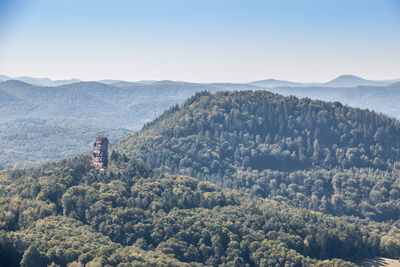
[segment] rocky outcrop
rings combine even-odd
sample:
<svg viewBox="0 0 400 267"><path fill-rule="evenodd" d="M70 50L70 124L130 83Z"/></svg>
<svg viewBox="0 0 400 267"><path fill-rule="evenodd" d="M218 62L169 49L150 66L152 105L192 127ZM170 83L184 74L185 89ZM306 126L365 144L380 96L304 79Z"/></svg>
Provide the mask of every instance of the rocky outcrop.
<svg viewBox="0 0 400 267"><path fill-rule="evenodd" d="M106 170L108 165L108 144L109 142L106 136L102 135L98 135L94 143L93 150L92 155L93 153L93 158L91 163L94 168L99 170L102 171Z"/></svg>

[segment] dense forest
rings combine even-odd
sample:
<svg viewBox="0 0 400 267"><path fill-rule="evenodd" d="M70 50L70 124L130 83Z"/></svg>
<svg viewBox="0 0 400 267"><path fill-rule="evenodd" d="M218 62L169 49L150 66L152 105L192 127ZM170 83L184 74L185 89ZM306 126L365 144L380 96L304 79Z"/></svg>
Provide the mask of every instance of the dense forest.
<svg viewBox="0 0 400 267"><path fill-rule="evenodd" d="M63 266L81 266L122 265L129 264L181 265L186 262L191 265L260 266L353 266L350 262L374 255L399 256L396 236L400 230L385 223L367 224L363 221L338 218L291 207L283 202L251 197L247 194L232 190L222 190L210 183L185 176L164 175L158 176L141 162L114 151L111 156L109 169L105 172L99 172L90 168L90 157L85 155L66 160L61 160L35 169L10 171L1 173L0 260L4 266L44 266L48 264Z"/></svg>
<svg viewBox="0 0 400 267"><path fill-rule="evenodd" d="M53 162L37 168L0 171L0 262L5 266L130 266L134 265L211 266L355 266L359 260L376 256L400 258L400 163L400 125L396 120L369 111L351 108L340 104L286 97L262 91L247 91L243 92L198 93L183 104L172 108L137 132L112 145L110 149L108 169L103 172L93 169L90 164L91 156L86 154Z"/></svg>
<svg viewBox="0 0 400 267"><path fill-rule="evenodd" d="M153 166L158 167L164 166L172 171L185 170L190 174L196 176L200 173L209 173L221 177L232 174L237 169L261 171L267 169L290 171L315 167L330 168L339 167L343 169L354 167L370 167L382 169L391 168L400 158L400 123L396 120L376 113L341 105L339 102L330 103L283 96L264 91L242 91L240 92L219 92L213 95L207 92L197 94L190 99L180 108L174 107L157 119L146 125L142 131L136 132L119 143L118 148L142 158Z"/></svg>
<svg viewBox="0 0 400 267"><path fill-rule="evenodd" d="M400 178L400 125L398 121L376 113L344 106L337 102L331 103L286 97L262 91L250 92L241 92L199 93L190 99L181 107L172 108L154 121L146 125L142 131L136 132L120 141L115 148L142 160L162 173L167 172L183 174L210 181L223 187L243 190L248 193L263 197L281 197L296 206L335 215L350 215L382 221L399 219L399 212Z"/></svg>

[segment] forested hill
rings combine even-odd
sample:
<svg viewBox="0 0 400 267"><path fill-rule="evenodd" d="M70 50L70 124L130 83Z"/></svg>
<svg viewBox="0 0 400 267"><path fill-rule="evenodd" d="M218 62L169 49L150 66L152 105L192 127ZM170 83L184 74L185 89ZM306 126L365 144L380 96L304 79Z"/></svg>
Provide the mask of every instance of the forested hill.
<svg viewBox="0 0 400 267"><path fill-rule="evenodd" d="M115 145L114 149L130 154L134 158L143 160L161 173L166 172L184 174L207 180L225 188L234 188L256 196L285 200L293 206L319 211L337 216L347 215L377 221L391 221L400 219L400 168L399 159L400 131L398 121L373 112L348 107L336 102L332 103L287 97L262 91L245 91L241 92L200 93L188 100L183 106L172 108L140 131L128 136Z"/></svg>
<svg viewBox="0 0 400 267"><path fill-rule="evenodd" d="M208 175L221 176L232 174L236 170L261 170L269 169L288 171L317 167L328 168L338 167L344 169L355 167L370 167L382 169L391 168L400 158L400 123L394 119L369 111L344 106L337 102L332 103L287 97L263 91L242 91L240 92L220 92L213 94L206 92L196 94L179 108L175 107L165 112L162 116L145 126L142 131L136 132L120 141L116 148L143 160L154 167L173 172L182 172L196 176Z"/></svg>

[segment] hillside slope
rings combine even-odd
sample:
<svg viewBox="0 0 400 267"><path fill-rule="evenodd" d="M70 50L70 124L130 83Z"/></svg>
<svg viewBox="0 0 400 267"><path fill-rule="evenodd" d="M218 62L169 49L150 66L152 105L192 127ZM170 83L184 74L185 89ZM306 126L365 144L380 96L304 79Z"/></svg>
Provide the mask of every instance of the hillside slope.
<svg viewBox="0 0 400 267"><path fill-rule="evenodd" d="M268 88L269 91L281 94L287 96L293 95L299 97L306 97L326 101L338 101L344 104L360 108L374 110L399 119L400 117L400 110L397 104L400 100L400 83L396 83L389 86L368 86L346 87L321 87L317 86L301 87L290 87Z"/></svg>
<svg viewBox="0 0 400 267"><path fill-rule="evenodd" d="M400 159L400 123L393 119L372 112L344 106L337 102L331 103L282 96L263 91L243 91L241 92L220 92L213 95L206 92L197 94L186 102L181 108L176 107L171 109L154 121L146 125L142 131L136 132L120 141L116 147L135 156L141 157L147 162L155 167L165 166L174 171L190 167L194 176L205 167L214 172L221 170L248 169L262 170L266 169L287 170L305 169L317 166L329 168L372 167L386 169ZM204 164L215 161L218 166L211 167Z"/></svg>
<svg viewBox="0 0 400 267"><path fill-rule="evenodd" d="M113 148L128 154L134 158L140 159L161 172L185 174L210 181L224 187L238 189L262 197L282 197L295 206L321 211L328 214L341 215L349 215L381 221L398 220L400 212L400 174L399 170L400 126L398 121L373 112L343 106L339 103L331 103L286 97L262 91L246 91L238 92L200 93L190 99L181 107L172 108L143 129L123 138Z"/></svg>

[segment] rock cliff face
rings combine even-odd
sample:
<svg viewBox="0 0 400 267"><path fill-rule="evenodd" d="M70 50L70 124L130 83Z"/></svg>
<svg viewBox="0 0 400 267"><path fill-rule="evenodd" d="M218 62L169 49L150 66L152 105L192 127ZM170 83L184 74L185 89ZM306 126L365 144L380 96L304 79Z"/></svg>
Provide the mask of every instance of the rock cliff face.
<svg viewBox="0 0 400 267"><path fill-rule="evenodd" d="M98 170L103 171L107 169L108 163L108 142L109 144L107 137L103 135L98 135L94 143L93 152L92 151L93 157L92 162L91 162L93 167Z"/></svg>

